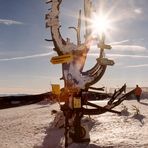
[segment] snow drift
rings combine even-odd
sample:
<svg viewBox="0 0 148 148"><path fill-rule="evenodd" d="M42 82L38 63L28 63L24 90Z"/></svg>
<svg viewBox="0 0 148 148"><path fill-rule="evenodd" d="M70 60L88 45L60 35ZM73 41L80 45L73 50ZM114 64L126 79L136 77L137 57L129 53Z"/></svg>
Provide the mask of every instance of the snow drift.
<svg viewBox="0 0 148 148"><path fill-rule="evenodd" d="M36 104L14 108L5 109L0 111L0 147L3 148L62 148L64 141L64 129L53 126L53 122L55 118L56 114L51 114L52 110L59 110L58 104L51 104L39 103L41 104ZM115 147L127 148L131 147L136 148L138 147L147 148L148 146L148 99L143 99L140 104L135 100L128 101L124 101L123 104L117 107L118 110L123 110L121 116L114 114L110 113L106 113L101 115L91 116L91 120L86 115L84 122L89 125L90 129L90 136L91 140L90 144L78 144L74 143L69 146L71 148L92 148L107 147L111 148L112 147L117 148ZM99 105L107 103L105 101L98 101ZM141 112L137 113L133 106L135 106Z"/></svg>

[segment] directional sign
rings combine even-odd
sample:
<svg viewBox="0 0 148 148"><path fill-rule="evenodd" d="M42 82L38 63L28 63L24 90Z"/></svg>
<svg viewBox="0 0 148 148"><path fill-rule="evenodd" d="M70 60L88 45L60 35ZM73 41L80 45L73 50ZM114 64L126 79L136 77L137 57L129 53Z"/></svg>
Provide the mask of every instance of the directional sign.
<svg viewBox="0 0 148 148"><path fill-rule="evenodd" d="M98 58L97 60L100 64L101 65L108 65L110 66L114 65L114 61L112 60L110 60L106 58Z"/></svg>
<svg viewBox="0 0 148 148"><path fill-rule="evenodd" d="M61 91L60 93L60 85L58 84L52 84L52 92L53 94L60 95Z"/></svg>
<svg viewBox="0 0 148 148"><path fill-rule="evenodd" d="M65 54L67 55L56 56L51 58L50 62L53 64L57 64L68 63L72 61L73 59L73 55L71 54Z"/></svg>
<svg viewBox="0 0 148 148"><path fill-rule="evenodd" d="M112 47L110 45L102 44L98 44L98 48L105 49L111 49Z"/></svg>
<svg viewBox="0 0 148 148"><path fill-rule="evenodd" d="M76 98L74 97L73 103L73 107L76 108L81 108L81 98Z"/></svg>

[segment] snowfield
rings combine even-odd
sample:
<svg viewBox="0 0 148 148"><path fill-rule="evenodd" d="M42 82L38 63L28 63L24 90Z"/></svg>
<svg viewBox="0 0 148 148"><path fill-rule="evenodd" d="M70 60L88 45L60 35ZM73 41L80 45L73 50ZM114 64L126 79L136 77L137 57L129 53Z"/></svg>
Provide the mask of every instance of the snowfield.
<svg viewBox="0 0 148 148"><path fill-rule="evenodd" d="M62 148L63 143L64 129L59 129L51 126L55 116L55 114L52 115L51 112L53 109L59 110L58 104L34 104L30 105L21 107L5 109L0 111L0 148ZM115 148L119 147L126 148L148 148L148 99L142 99L140 104L136 100L124 101L123 104L117 107L116 110L124 110L121 116L111 113L106 113L101 115L91 116L91 120L88 116L85 117L88 125L90 129L90 135L91 141L89 145L83 144L74 144L74 143L69 146L71 148L97 148L101 147L105 148L106 147L111 148L111 147ZM141 111L137 116L135 111L133 105L137 107ZM105 101L99 101L98 103L102 105L106 103ZM127 107L127 111L125 110Z"/></svg>

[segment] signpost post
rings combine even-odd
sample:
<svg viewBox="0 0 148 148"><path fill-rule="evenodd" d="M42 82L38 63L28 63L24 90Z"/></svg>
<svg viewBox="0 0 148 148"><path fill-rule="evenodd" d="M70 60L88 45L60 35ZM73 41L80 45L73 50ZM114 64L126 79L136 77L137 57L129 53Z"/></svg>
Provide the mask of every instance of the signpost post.
<svg viewBox="0 0 148 148"><path fill-rule="evenodd" d="M99 58L95 61L97 62L93 67L86 71L83 71L84 66L87 58L88 53L90 49L90 39L94 37L91 36L92 30L90 22L92 10L92 0L84 0L84 5L85 27L85 42L81 43L80 37L81 11L79 14L78 28L73 27L77 32L77 45L69 41L71 40L65 41L62 37L60 30L61 26L59 22L60 5L63 0L48 0L47 3L51 3L51 11L45 16L46 22L46 28L50 27L51 34L52 40L48 41L53 41L54 47L54 51L56 51L59 56L52 57L50 61L53 64L62 64L62 71L64 83L64 87L61 92L59 85L52 85L53 92L59 96L63 94L67 96L65 101L63 105L59 104L62 111L65 117L65 148L67 148L69 143L69 138L71 138L72 142L81 143L86 142L90 142L90 138L88 133L87 128L83 127L81 122L84 115L97 115L102 114L106 112L110 112L120 114L120 111L111 110L125 100L127 96L134 92L132 91L124 95L122 94L125 90L127 85L123 85L119 90L115 90L114 94L110 97L108 103L103 107L95 104L88 101L88 94L92 94L91 93L88 88L100 80L104 74L106 69L108 65L114 65L114 61L109 59L105 58L105 49L111 49L110 45L105 44L105 35L106 34L102 33L98 45L99 51L100 49ZM94 108L85 108L86 104ZM71 125L69 124L71 120Z"/></svg>

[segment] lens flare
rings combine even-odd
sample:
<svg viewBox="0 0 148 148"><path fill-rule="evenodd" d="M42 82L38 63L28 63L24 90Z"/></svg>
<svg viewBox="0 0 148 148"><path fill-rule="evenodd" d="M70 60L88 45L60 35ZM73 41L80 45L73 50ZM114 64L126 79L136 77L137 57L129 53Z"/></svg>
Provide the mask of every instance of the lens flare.
<svg viewBox="0 0 148 148"><path fill-rule="evenodd" d="M111 29L111 21L106 17L108 16L94 14L92 18L91 23L92 25L91 26L93 33L94 34L98 34L107 33L108 30Z"/></svg>

